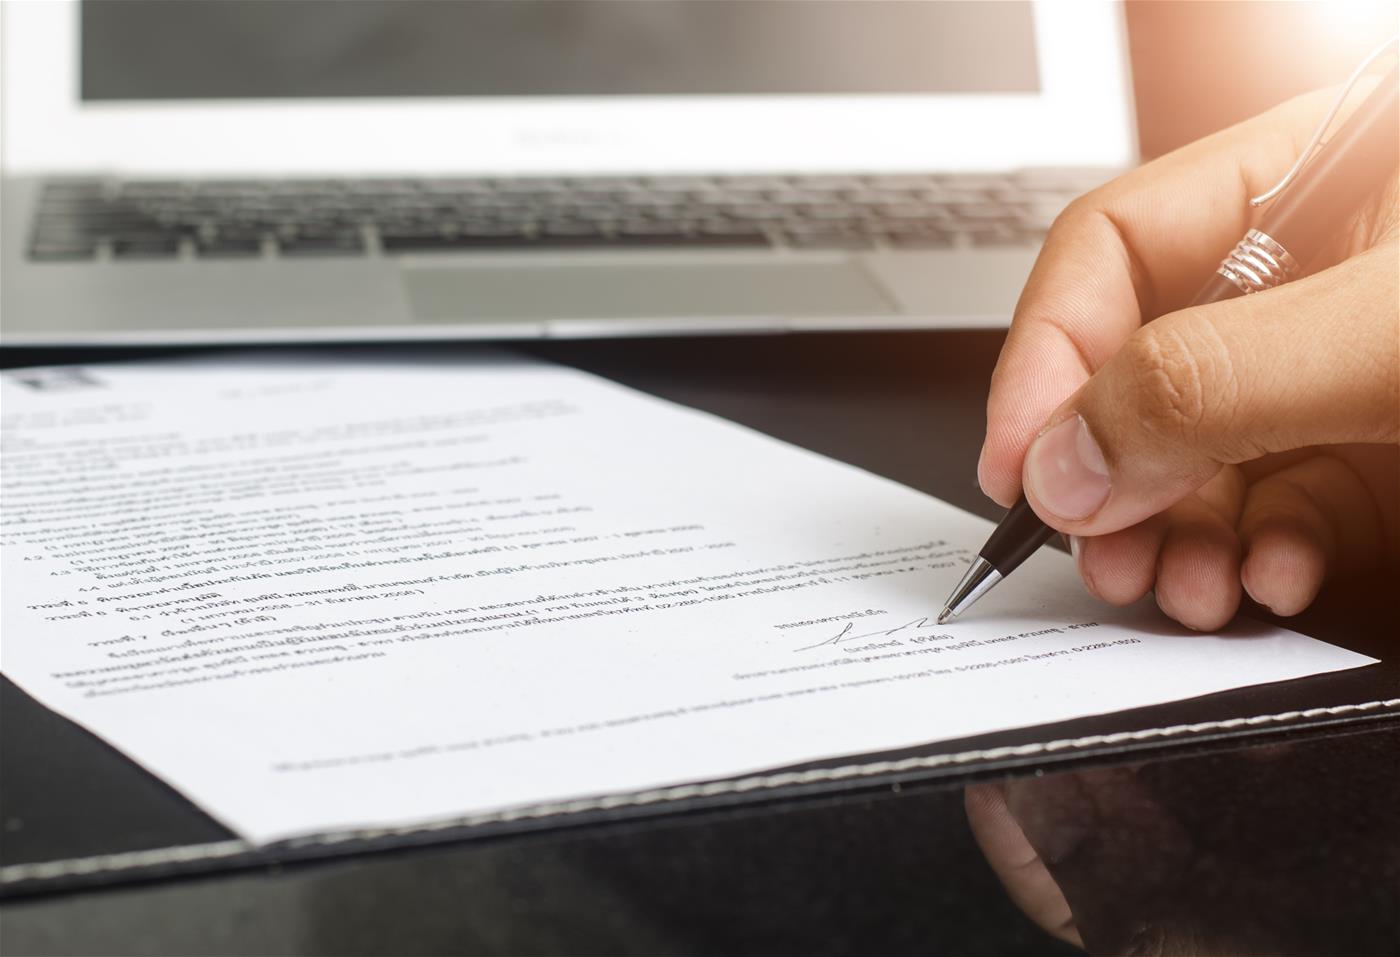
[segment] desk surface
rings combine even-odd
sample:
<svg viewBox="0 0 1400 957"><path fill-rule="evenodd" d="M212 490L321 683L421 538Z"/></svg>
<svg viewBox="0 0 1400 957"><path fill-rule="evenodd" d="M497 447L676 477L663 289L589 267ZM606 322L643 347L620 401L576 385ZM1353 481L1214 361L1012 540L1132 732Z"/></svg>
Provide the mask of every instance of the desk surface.
<svg viewBox="0 0 1400 957"><path fill-rule="evenodd" d="M1073 953L1035 927L1011 902L971 837L963 805L963 780L905 785L474 839L313 862L14 898L4 908L0 947L5 953L542 953L947 952L973 954ZM1031 835L1058 854L1053 870L1094 952L1121 952L1151 942L1180 953L1394 953L1400 945L1400 823L1392 808L1400 787L1400 722L1394 710L1359 721L1253 738L1207 742L1056 773L1028 766L1015 773L1013 807ZM527 350L723 416L909 484L990 518L997 512L977 491L973 469L983 429L982 399L1001 336L979 333L539 343ZM218 840L225 832L123 758L7 687L0 736L5 863L118 849L152 825L182 841ZM1381 656L1400 625L1400 595L1372 581L1331 586L1294 627ZM12 351L6 365L92 360L134 355ZM1359 700L1364 690L1333 681L1318 700Z"/></svg>

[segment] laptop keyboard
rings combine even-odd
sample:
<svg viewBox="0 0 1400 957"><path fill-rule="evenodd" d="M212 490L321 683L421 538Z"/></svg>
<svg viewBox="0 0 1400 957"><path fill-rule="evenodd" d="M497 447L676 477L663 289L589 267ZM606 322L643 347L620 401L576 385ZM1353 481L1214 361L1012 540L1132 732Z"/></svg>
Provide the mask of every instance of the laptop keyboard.
<svg viewBox="0 0 1400 957"><path fill-rule="evenodd" d="M1106 171L1044 170L995 176L947 175L760 176L303 180L186 182L66 180L45 183L31 238L29 257L45 261L334 257L411 254L441 251L687 247L755 247L805 249L924 248L1039 244L1053 219L1069 200L1107 178Z"/></svg>

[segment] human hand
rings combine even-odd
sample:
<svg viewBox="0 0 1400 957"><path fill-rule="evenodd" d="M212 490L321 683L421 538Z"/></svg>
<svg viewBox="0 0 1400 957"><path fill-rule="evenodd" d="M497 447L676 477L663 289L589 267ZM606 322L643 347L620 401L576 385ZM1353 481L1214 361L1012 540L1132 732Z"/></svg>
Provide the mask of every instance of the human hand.
<svg viewBox="0 0 1400 957"><path fill-rule="evenodd" d="M1395 745L1388 737L1343 745L1334 737L1324 736L1288 744L1265 744L1132 765L1056 771L969 784L963 799L972 835L1012 901L1045 932L1097 955L1185 955L1392 954L1400 926L1395 865L1400 839L1392 808L1398 772L1389 763L1373 759Z"/></svg>
<svg viewBox="0 0 1400 957"><path fill-rule="evenodd" d="M1143 166L1075 201L1055 223L1023 293L992 381L979 478L984 493L1008 507L1022 490L1045 523L1068 534L1086 587L1103 601L1127 605L1152 590L1164 612L1194 629L1215 630L1233 617L1244 592L1279 615L1294 615L1310 604L1326 578L1372 570L1400 556L1400 268L1394 179L1307 276L1272 290L1202 307L1182 308L1252 222L1247 199L1272 185L1295 160L1334 93L1321 90Z"/></svg>

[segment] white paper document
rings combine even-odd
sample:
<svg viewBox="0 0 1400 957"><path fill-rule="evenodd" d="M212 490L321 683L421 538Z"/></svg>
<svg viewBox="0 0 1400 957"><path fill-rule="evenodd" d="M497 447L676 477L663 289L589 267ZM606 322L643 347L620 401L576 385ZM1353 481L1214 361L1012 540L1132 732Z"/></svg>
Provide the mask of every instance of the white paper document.
<svg viewBox="0 0 1400 957"><path fill-rule="evenodd" d="M1223 636L1192 635L1145 606L1118 612L1087 598L1067 557L1046 549L959 621L938 627L933 617L990 529L989 523L910 489L742 428L575 371L512 357L471 361L296 360L272 357L21 370L3 375L3 672L43 703L97 733L251 841L434 820L490 810L695 781L1124 709L1367 664L1373 660L1282 629L1241 621Z"/></svg>

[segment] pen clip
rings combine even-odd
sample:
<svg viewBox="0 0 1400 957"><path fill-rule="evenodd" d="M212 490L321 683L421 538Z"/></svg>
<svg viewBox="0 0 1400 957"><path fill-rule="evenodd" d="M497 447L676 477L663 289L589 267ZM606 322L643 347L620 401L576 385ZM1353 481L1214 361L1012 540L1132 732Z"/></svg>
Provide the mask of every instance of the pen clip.
<svg viewBox="0 0 1400 957"><path fill-rule="evenodd" d="M1279 182L1267 191L1248 200L1251 207L1262 206L1277 196L1294 180L1319 146L1325 133L1351 90L1368 68L1391 47L1400 42L1400 36L1391 38L1371 52L1354 70L1331 106L1318 125L1309 141L1296 161Z"/></svg>

